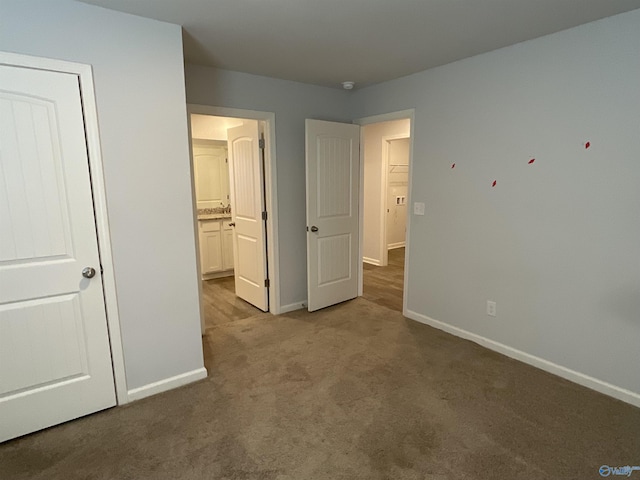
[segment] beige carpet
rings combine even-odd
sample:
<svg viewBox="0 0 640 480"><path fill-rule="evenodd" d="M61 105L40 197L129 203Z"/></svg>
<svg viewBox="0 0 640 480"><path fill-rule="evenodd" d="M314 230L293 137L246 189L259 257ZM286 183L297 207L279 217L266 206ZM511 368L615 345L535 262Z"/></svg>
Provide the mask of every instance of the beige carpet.
<svg viewBox="0 0 640 480"><path fill-rule="evenodd" d="M597 479L600 465L640 465L640 410L405 318L400 314L362 298L312 314L300 311L277 317L262 314L209 328L204 341L210 378L189 386L85 418L0 445L0 479L304 479Z"/></svg>

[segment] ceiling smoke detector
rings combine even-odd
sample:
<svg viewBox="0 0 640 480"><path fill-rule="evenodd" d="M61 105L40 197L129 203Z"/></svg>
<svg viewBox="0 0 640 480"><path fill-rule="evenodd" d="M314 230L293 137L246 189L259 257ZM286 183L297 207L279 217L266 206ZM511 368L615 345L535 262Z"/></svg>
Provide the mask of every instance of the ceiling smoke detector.
<svg viewBox="0 0 640 480"><path fill-rule="evenodd" d="M342 83L342 85L345 90L350 90L354 88L355 82L351 81L346 81Z"/></svg>

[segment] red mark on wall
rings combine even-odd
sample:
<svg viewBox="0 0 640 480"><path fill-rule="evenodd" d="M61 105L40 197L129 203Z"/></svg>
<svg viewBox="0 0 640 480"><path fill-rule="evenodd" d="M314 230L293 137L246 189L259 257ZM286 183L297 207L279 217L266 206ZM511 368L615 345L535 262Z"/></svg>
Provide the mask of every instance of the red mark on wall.
<svg viewBox="0 0 640 480"><path fill-rule="evenodd" d="M451 166L451 169L455 168L456 164L454 162Z"/></svg>
<svg viewBox="0 0 640 480"><path fill-rule="evenodd" d="M529 160L528 163L529 164L533 164L535 162L535 158L533 158Z"/></svg>
<svg viewBox="0 0 640 480"><path fill-rule="evenodd" d="M492 187L495 187L497 183L497 182L495 179L492 184Z"/></svg>
<svg viewBox="0 0 640 480"><path fill-rule="evenodd" d="M585 149L589 149L591 145L590 142L586 142L585 145Z"/></svg>

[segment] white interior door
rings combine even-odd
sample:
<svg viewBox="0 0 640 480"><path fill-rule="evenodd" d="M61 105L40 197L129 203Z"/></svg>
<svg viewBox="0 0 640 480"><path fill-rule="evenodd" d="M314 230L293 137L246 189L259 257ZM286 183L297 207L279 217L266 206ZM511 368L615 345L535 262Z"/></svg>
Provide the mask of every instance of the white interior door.
<svg viewBox="0 0 640 480"><path fill-rule="evenodd" d="M356 125L313 120L306 120L306 159L307 225L308 311L314 311L356 297L358 293L358 225L359 148L360 127Z"/></svg>
<svg viewBox="0 0 640 480"><path fill-rule="evenodd" d="M78 77L71 74L0 65L0 442L115 405L115 393L99 260L82 109ZM86 266L96 270L91 279L82 275Z"/></svg>
<svg viewBox="0 0 640 480"><path fill-rule="evenodd" d="M266 250L266 235L265 222L262 215L265 210L264 203L264 175L258 122L254 120L245 120L243 125L228 130L229 163L232 218L234 225L234 270L236 295L264 311L268 311L267 267Z"/></svg>

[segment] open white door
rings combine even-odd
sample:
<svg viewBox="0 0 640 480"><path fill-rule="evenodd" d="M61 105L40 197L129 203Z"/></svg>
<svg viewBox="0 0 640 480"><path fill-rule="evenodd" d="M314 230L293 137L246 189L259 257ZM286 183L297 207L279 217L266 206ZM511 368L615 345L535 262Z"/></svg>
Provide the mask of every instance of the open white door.
<svg viewBox="0 0 640 480"><path fill-rule="evenodd" d="M359 155L360 126L356 125L306 119L306 162L307 228L308 310L313 311L357 297L358 291L358 265L359 232L358 211Z"/></svg>
<svg viewBox="0 0 640 480"><path fill-rule="evenodd" d="M245 120L242 126L228 129L229 166L230 178L230 192L232 212L232 223L235 224L233 237L234 253L234 270L236 295L264 311L268 311L267 267L266 262L266 231L263 216L264 208L264 177L262 152L258 122L254 120Z"/></svg>
<svg viewBox="0 0 640 480"><path fill-rule="evenodd" d="M115 391L107 327L82 108L78 77L72 74L0 65L0 442L63 422L115 405Z"/></svg>

